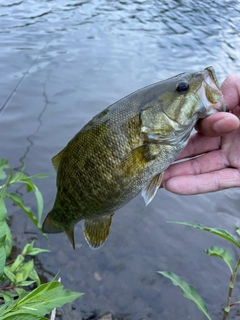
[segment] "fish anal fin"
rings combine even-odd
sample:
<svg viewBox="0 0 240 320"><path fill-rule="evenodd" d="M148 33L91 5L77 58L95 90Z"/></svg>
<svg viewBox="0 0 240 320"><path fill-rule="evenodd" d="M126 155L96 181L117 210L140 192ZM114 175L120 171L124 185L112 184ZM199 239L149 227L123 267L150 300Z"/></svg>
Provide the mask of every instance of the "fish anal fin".
<svg viewBox="0 0 240 320"><path fill-rule="evenodd" d="M156 194L156 193L159 188L161 184L162 179L164 172L157 174L142 190L142 196L144 199L146 205L148 205L153 199Z"/></svg>
<svg viewBox="0 0 240 320"><path fill-rule="evenodd" d="M74 250L75 250L75 246L74 235L74 225L72 228L64 229L64 231L66 234L68 238L71 243Z"/></svg>
<svg viewBox="0 0 240 320"><path fill-rule="evenodd" d="M59 165L59 164L63 154L64 150L64 149L62 150L56 155L52 158L52 163L54 168L57 173Z"/></svg>
<svg viewBox="0 0 240 320"><path fill-rule="evenodd" d="M63 228L56 223L55 222L53 218L53 210L49 212L43 223L42 227L42 231L45 233L60 233L64 232Z"/></svg>
<svg viewBox="0 0 240 320"><path fill-rule="evenodd" d="M84 234L85 238L89 245L92 249L97 249L101 247L105 242L109 234L112 220L113 213L111 215L103 217L97 219L85 220L84 225Z"/></svg>

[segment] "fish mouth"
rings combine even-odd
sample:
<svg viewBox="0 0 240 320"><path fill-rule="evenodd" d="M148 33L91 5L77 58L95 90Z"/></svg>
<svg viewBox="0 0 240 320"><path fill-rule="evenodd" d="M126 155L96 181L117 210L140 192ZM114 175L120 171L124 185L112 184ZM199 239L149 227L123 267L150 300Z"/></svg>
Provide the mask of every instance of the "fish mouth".
<svg viewBox="0 0 240 320"><path fill-rule="evenodd" d="M201 100L203 105L205 108L205 117L207 114L207 116L215 113L220 111L225 112L229 111L223 97L220 86L216 78L215 72L214 68L210 66L210 67L205 68L203 72L203 80L200 89L198 90L198 94Z"/></svg>

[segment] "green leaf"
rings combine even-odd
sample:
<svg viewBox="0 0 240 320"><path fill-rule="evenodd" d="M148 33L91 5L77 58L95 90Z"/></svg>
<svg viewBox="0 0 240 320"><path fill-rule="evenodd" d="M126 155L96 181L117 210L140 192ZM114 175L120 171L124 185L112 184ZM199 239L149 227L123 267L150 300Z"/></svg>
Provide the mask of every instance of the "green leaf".
<svg viewBox="0 0 240 320"><path fill-rule="evenodd" d="M5 192L5 190L2 190L2 193L0 195L0 222L5 221L7 216L7 211L4 200Z"/></svg>
<svg viewBox="0 0 240 320"><path fill-rule="evenodd" d="M58 282L53 281L49 283L40 285L40 286L21 299L17 299L14 305L10 306L9 308L4 311L3 316L10 312L13 314L16 310L20 314L25 313L26 311L34 315L43 316L49 313L56 307L60 307L64 304L68 302L72 302L74 300L78 297L82 295L82 293L73 292L69 290L64 289L62 285Z"/></svg>
<svg viewBox="0 0 240 320"><path fill-rule="evenodd" d="M209 320L211 320L208 310L204 301L199 295L194 287L185 282L182 278L171 272L162 271L158 271L158 273L159 273L166 277L170 279L174 285L180 287L184 296L189 299L193 301L197 306L205 315Z"/></svg>
<svg viewBox="0 0 240 320"><path fill-rule="evenodd" d="M0 247L3 247L5 243L6 237L6 233L4 236L0 237Z"/></svg>
<svg viewBox="0 0 240 320"><path fill-rule="evenodd" d="M6 253L4 245L5 243L6 235L4 235L4 236L0 238L0 278L1 278L4 272L4 269L6 261Z"/></svg>
<svg viewBox="0 0 240 320"><path fill-rule="evenodd" d="M26 313L19 314L18 312L12 313L9 315L5 315L7 316L0 317L0 320L49 320L46 318L41 316L35 315L30 314L32 313L27 313L27 309L26 312Z"/></svg>
<svg viewBox="0 0 240 320"><path fill-rule="evenodd" d="M24 256L21 254L19 254L12 265L9 267L10 271L13 273L17 270L24 261Z"/></svg>
<svg viewBox="0 0 240 320"><path fill-rule="evenodd" d="M0 316L6 308L7 308L8 304L9 303L5 303L1 305L0 306ZM2 319L1 316L0 319Z"/></svg>
<svg viewBox="0 0 240 320"><path fill-rule="evenodd" d="M0 198L3 199L4 199L6 190L9 185L10 185L12 181L13 173L11 168L9 168L9 175L7 180L4 185L1 186L2 192L1 190Z"/></svg>
<svg viewBox="0 0 240 320"><path fill-rule="evenodd" d="M21 287L24 286L29 286L34 283L36 282L34 280L28 281L24 281L26 280L19 282L18 281L17 286Z"/></svg>
<svg viewBox="0 0 240 320"><path fill-rule="evenodd" d="M38 227L42 226L41 225L41 223L43 208L43 198L41 193L38 188L30 179L30 177L27 178L21 181L24 182L27 186L27 192L34 191L36 197L38 210Z"/></svg>
<svg viewBox="0 0 240 320"><path fill-rule="evenodd" d="M229 250L213 246L206 250L205 249L205 253L211 256L214 256L223 259L228 266L232 274L233 270L232 272L233 263L233 259L231 253L230 254Z"/></svg>
<svg viewBox="0 0 240 320"><path fill-rule="evenodd" d="M6 253L6 257L8 258L12 250L12 237L10 229L8 225L7 226L7 222L5 227L6 229L6 237L4 245Z"/></svg>
<svg viewBox="0 0 240 320"><path fill-rule="evenodd" d="M0 159L0 180L4 180L7 176L4 170L9 168L9 166L10 168L9 163L7 159Z"/></svg>
<svg viewBox="0 0 240 320"><path fill-rule="evenodd" d="M4 272L6 276L11 282L13 284L15 284L16 278L15 276L11 271L9 266L5 266L4 268Z"/></svg>
<svg viewBox="0 0 240 320"><path fill-rule="evenodd" d="M3 291L0 291L0 297L4 299L5 302L9 302L10 301L17 296L17 294L12 292L8 290L7 292L7 290L5 291L1 290Z"/></svg>
<svg viewBox="0 0 240 320"><path fill-rule="evenodd" d="M6 196L19 206L27 215L37 228L39 229L38 222L38 221L29 207L25 206L21 197L16 194L12 193L7 193Z"/></svg>
<svg viewBox="0 0 240 320"><path fill-rule="evenodd" d="M38 212L38 221L39 225L37 226L41 227L41 223L43 210L43 198L41 193L37 187L35 185L35 190L34 190L37 202Z"/></svg>
<svg viewBox="0 0 240 320"><path fill-rule="evenodd" d="M25 179L24 178L21 182L25 183L26 185L26 191L29 192L33 191L35 190L35 186L33 182L29 179L30 178L26 176Z"/></svg>
<svg viewBox="0 0 240 320"><path fill-rule="evenodd" d="M16 173L15 174L12 179L11 184L17 183L22 181L22 178L23 180L26 176L27 177L24 173L26 166L26 165L24 162L22 169L21 167L21 171Z"/></svg>
<svg viewBox="0 0 240 320"><path fill-rule="evenodd" d="M6 221L7 220L2 220L4 221L0 221L0 238L6 237L5 238L6 240L7 232L7 226L8 228ZM4 243L2 243L2 246L4 246Z"/></svg>
<svg viewBox="0 0 240 320"><path fill-rule="evenodd" d="M2 278L4 272L4 268L6 261L6 252L3 246L2 248L1 246L0 251L0 278Z"/></svg>
<svg viewBox="0 0 240 320"><path fill-rule="evenodd" d="M21 284L23 286L22 282L26 280L29 276L29 275L32 270L34 266L33 260L30 260L30 261L23 263L22 264L17 270L16 277L16 284L19 285Z"/></svg>
<svg viewBox="0 0 240 320"><path fill-rule="evenodd" d="M16 291L18 296L22 296L20 297L22 298L28 294L27 291L22 288L20 288L16 287L15 290Z"/></svg>
<svg viewBox="0 0 240 320"><path fill-rule="evenodd" d="M212 233L232 243L239 248L240 248L240 243L237 239L236 237L235 237L227 231L223 229L214 228L210 228L205 226L201 224L192 223L186 222L179 222L169 221L167 222L172 223L184 225L192 227Z"/></svg>
<svg viewBox="0 0 240 320"><path fill-rule="evenodd" d="M35 256L40 253L50 252L50 250L38 248L34 248L33 245L34 247L34 240L33 242L26 245L23 250L22 254L25 255Z"/></svg>
<svg viewBox="0 0 240 320"><path fill-rule="evenodd" d="M33 268L30 273L29 276L29 278L33 280L35 283L36 281L37 286L41 285L40 284L40 279L35 269L36 268Z"/></svg>
<svg viewBox="0 0 240 320"><path fill-rule="evenodd" d="M22 181L22 178L23 180L25 176L26 177L23 171L19 171L21 172L18 172L14 175L12 179L11 184L16 183L18 183ZM25 169L24 167L23 169Z"/></svg>
<svg viewBox="0 0 240 320"><path fill-rule="evenodd" d="M28 254L32 250L34 245L34 241L32 241L32 242L25 245L23 250L22 251L22 255L24 255L24 256Z"/></svg>
<svg viewBox="0 0 240 320"><path fill-rule="evenodd" d="M43 178L46 178L50 176L47 174L37 174L35 175L29 176L30 179L41 178L39 179Z"/></svg>
<svg viewBox="0 0 240 320"><path fill-rule="evenodd" d="M27 255L34 256L35 256L40 253L50 252L50 250L38 248L33 248L31 252L27 253Z"/></svg>

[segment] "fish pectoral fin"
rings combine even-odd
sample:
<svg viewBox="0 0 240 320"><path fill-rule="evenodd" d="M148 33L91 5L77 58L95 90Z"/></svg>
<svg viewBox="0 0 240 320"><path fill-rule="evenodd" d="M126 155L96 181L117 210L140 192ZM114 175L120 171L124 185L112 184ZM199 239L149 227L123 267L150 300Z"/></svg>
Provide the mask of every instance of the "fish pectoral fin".
<svg viewBox="0 0 240 320"><path fill-rule="evenodd" d="M96 249L100 248L104 243L109 235L112 219L113 214L112 214L108 216L102 217L98 219L85 220L84 225L84 235L86 240L91 248Z"/></svg>
<svg viewBox="0 0 240 320"><path fill-rule="evenodd" d="M122 159L120 163L116 168L116 172L121 176L126 177L130 175L134 175L135 174L141 170L144 169L148 162L155 159L155 156L151 154L149 146L149 144L144 144L138 147L137 147L130 152Z"/></svg>
<svg viewBox="0 0 240 320"><path fill-rule="evenodd" d="M148 205L153 199L156 194L156 193L159 188L161 184L162 179L164 172L162 172L154 177L142 190L142 196L144 199L146 205Z"/></svg>
<svg viewBox="0 0 240 320"><path fill-rule="evenodd" d="M65 148L62 150L56 155L52 158L52 163L54 168L57 173L59 165L59 164L63 154Z"/></svg>
<svg viewBox="0 0 240 320"><path fill-rule="evenodd" d="M72 228L64 229L64 231L66 234L68 238L71 243L74 250L75 250L75 246L74 235L74 225Z"/></svg>

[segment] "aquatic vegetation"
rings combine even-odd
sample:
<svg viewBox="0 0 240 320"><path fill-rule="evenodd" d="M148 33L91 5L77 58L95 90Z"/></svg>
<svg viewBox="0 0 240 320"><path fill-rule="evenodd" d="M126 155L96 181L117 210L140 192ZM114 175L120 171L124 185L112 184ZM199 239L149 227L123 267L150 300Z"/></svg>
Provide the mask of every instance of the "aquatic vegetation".
<svg viewBox="0 0 240 320"><path fill-rule="evenodd" d="M43 174L32 176L28 176L24 173L25 169L25 164L21 171L14 174L9 165L8 160L4 159L0 159L0 180L5 181L0 187L0 320L11 319L26 319L30 320L35 319L41 320L46 319L44 316L52 311L54 308L59 307L68 302L71 302L83 294L64 289L63 285L54 278L51 282L41 284L40 280L34 265L34 260L29 258L45 252L49 252L49 250L34 247L34 242L26 244L21 253L12 261L7 261L12 251L12 236L11 231L7 223L7 210L4 199L8 198L11 200L23 210L38 229L44 235L41 228L41 222L43 207L43 199L41 193L37 187L32 181L33 178L43 178L47 176ZM22 198L17 194L8 192L9 188L17 183L21 183L25 184L27 188L27 192L33 191L36 197L38 212L36 217L31 208L25 206ZM9 175L5 174L8 169Z"/></svg>
<svg viewBox="0 0 240 320"><path fill-rule="evenodd" d="M240 301L231 302L232 294L234 286L240 265L240 257L236 262L234 268L233 258L229 250L213 246L209 247L211 248L205 250L204 252L210 256L217 257L221 259L225 262L228 267L230 271L230 279L227 298L227 302L225 307L223 311L223 316L222 320L226 320L231 308L237 304L240 304ZM209 320L212 320L206 305L204 301L197 292L197 291L194 287L190 285L177 275L171 272L163 271L159 271L157 272L170 279L174 285L180 287L184 296L189 299L195 302L197 306L205 315ZM175 223L180 224L188 226L202 230L216 235L235 245L240 250L240 241L233 235L224 229L212 228L207 227L200 224L191 223L187 222L172 222ZM240 234L240 228L237 228L236 231L239 236Z"/></svg>

